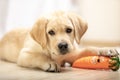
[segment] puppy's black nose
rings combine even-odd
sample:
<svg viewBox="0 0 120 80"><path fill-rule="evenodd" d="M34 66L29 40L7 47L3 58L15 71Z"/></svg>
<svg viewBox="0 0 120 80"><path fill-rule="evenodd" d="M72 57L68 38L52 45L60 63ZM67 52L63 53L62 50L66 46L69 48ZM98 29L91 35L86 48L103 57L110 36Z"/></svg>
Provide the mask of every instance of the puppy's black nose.
<svg viewBox="0 0 120 80"><path fill-rule="evenodd" d="M62 50L66 50L68 48L68 44L64 42L62 44L61 42L58 46L59 49Z"/></svg>

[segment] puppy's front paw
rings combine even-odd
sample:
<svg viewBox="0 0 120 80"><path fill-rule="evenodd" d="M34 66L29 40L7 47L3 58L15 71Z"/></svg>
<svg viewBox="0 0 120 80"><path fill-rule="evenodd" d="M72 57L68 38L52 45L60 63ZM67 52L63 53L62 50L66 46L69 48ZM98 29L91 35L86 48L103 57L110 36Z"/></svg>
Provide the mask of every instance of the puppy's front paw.
<svg viewBox="0 0 120 80"><path fill-rule="evenodd" d="M60 66L56 63L52 61L50 62L48 62L43 65L43 70L47 71L48 72L60 72L61 70Z"/></svg>
<svg viewBox="0 0 120 80"><path fill-rule="evenodd" d="M111 49L113 48L109 49L111 48L101 48L99 51L100 55L105 56L110 56L108 57L114 56L118 56L119 54L117 50L115 49Z"/></svg>

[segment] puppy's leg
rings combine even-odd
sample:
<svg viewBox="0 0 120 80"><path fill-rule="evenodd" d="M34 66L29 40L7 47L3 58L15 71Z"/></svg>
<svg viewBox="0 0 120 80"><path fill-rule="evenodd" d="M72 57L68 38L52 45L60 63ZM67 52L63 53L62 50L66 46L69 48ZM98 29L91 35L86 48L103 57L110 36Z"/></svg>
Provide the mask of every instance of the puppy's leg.
<svg viewBox="0 0 120 80"><path fill-rule="evenodd" d="M106 48L98 48L99 52L99 55L106 56L118 56L119 55L118 51L114 48L104 47Z"/></svg>
<svg viewBox="0 0 120 80"><path fill-rule="evenodd" d="M35 68L36 67L41 69L45 71L52 72L59 72L60 70L60 66L55 62L45 55L44 54L36 53L32 54L34 53L20 53L17 63L18 65L26 67L30 67Z"/></svg>
<svg viewBox="0 0 120 80"><path fill-rule="evenodd" d="M116 49L112 48L107 47L109 48L106 47L104 48L90 47L89 48L85 48L80 51L76 51L76 53L79 52L80 52L80 53L82 57L87 56L95 55L108 56L115 56L119 55L119 54Z"/></svg>
<svg viewBox="0 0 120 80"><path fill-rule="evenodd" d="M71 64L76 60L79 58L83 57L92 56L99 56L97 55L106 56L117 56L118 54L117 50L115 49L110 48L112 49L109 48L98 48L94 47L96 48L90 47L92 48L86 48L77 50L71 53L66 55L64 58L65 61L71 63Z"/></svg>

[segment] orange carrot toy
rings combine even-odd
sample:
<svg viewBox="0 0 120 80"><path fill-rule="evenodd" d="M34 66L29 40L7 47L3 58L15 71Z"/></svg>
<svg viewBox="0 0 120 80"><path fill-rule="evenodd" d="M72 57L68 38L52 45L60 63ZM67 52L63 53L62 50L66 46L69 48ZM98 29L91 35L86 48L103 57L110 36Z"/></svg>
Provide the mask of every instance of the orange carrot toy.
<svg viewBox="0 0 120 80"><path fill-rule="evenodd" d="M111 57L97 56L87 56L89 57L84 57L77 60L73 63L72 67L79 68L95 69L112 69L113 71L117 71L119 69L120 63L118 55L117 57Z"/></svg>

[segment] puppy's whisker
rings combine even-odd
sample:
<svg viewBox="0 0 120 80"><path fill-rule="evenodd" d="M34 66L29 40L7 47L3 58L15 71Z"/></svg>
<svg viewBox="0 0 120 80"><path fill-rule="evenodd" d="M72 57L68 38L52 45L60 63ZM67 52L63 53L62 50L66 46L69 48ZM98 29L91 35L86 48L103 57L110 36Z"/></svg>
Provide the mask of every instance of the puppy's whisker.
<svg viewBox="0 0 120 80"><path fill-rule="evenodd" d="M53 55L58 55L54 53L56 52L52 52Z"/></svg>

